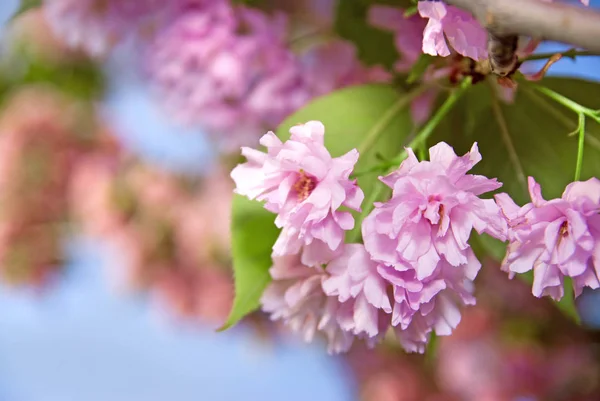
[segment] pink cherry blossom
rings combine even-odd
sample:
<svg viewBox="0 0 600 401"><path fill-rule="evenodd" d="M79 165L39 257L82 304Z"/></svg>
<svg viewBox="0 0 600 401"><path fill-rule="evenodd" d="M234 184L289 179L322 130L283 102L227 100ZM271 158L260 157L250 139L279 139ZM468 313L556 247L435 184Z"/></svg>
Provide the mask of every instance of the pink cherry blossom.
<svg viewBox="0 0 600 401"><path fill-rule="evenodd" d="M478 233L487 233L499 239L505 239L506 224L497 205L490 199L479 199L479 195L499 188L501 183L483 176L465 174L482 159L476 144L464 157L457 157L452 148L442 141L429 150L430 160L419 162L411 149L407 149L408 156L399 169L380 180L393 189L392 198L387 202L375 204L375 210L363 221L362 230L365 246L374 259L391 266L406 262L415 268L418 281L432 276L442 257L454 267L467 263L470 250L468 242L473 227Z"/></svg>
<svg viewBox="0 0 600 401"><path fill-rule="evenodd" d="M291 330L300 335L305 342L312 342L318 330L323 332L328 339L328 352L333 353L345 352L350 348L355 337L350 331L341 329L340 320L344 319L339 311L341 304L336 298L327 296L322 290L322 282L327 276L325 271L320 267L309 267L301 263L299 255L288 255L280 257L275 257L270 271L273 281L264 292L261 299L262 309L269 314L272 320L281 320Z"/></svg>
<svg viewBox="0 0 600 401"><path fill-rule="evenodd" d="M475 304L475 299L472 295L472 283L481 266L472 251L468 251L468 262L458 267L451 265L444 260L439 263L433 275L425 280L419 280L416 275L416 270L407 263L390 266L373 261L362 244L349 244L344 247L344 253L329 263L326 269L327 277L323 279L322 286L325 294L336 297L340 304L338 322L341 328L367 340L367 344L372 346L381 340L390 326L394 327L399 341L406 351L423 353L432 331L441 336L450 335L460 321L460 306Z"/></svg>
<svg viewBox="0 0 600 401"><path fill-rule="evenodd" d="M265 134L259 142L267 148L267 154L247 147L242 148L242 153L249 161L237 166L230 174L236 184L236 193L265 202L265 209L278 214L275 223L282 231L273 248L273 256L279 256L299 253L302 247L302 259L304 264L328 263L342 247L345 230L351 230L354 226L354 219L350 212L338 210L343 206L353 210L359 210L364 196L362 190L349 177L358 158L358 152L354 149L339 157L333 159L324 145L325 126L320 122L312 121L290 128L291 138L284 143L272 132Z"/></svg>
<svg viewBox="0 0 600 401"><path fill-rule="evenodd" d="M536 297L547 295L556 300L561 299L564 293L563 285L565 277L571 277L576 296L580 295L584 287L600 288L600 180L593 178L583 182L574 182L568 185L560 198L547 201L542 197L540 185L529 176L529 191L532 202L519 208L507 194L496 195L496 199L508 223L509 243L506 256L501 269L508 272L511 279L516 274L533 270L534 280L532 291Z"/></svg>
<svg viewBox="0 0 600 401"><path fill-rule="evenodd" d="M477 60L487 59L487 32L472 15L467 12L439 1L418 1L418 9L421 16L429 20L423 34L423 52L434 56L449 56L451 52L449 45L459 54Z"/></svg>
<svg viewBox="0 0 600 401"><path fill-rule="evenodd" d="M459 266L453 266L443 259L439 262L433 275L425 280L417 280L415 269L403 271L398 270L399 265L385 268L381 273L393 283L395 305L392 320L397 338L406 351L424 353L427 344L433 331L439 336L449 336L461 321L461 307L475 304L476 300L472 294L473 288L473 282L481 266L472 251L467 252L467 263Z"/></svg>
<svg viewBox="0 0 600 401"><path fill-rule="evenodd" d="M387 291L390 284L379 274L377 263L372 261L362 244L347 244L344 248L344 253L329 263L326 270L329 276L323 282L323 290L327 295L337 297L338 301L344 305L340 308L348 313L352 318L341 321L343 329L351 332L355 335L369 338L371 346L382 339L389 326L392 307Z"/></svg>

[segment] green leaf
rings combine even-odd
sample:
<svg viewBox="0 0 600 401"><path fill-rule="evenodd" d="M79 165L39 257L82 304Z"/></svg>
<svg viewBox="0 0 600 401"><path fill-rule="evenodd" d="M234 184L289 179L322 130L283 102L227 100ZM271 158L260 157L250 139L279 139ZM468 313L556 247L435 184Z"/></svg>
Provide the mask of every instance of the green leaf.
<svg viewBox="0 0 600 401"><path fill-rule="evenodd" d="M265 210L261 203L249 200L239 195L235 195L232 204L232 250L235 287L235 297L233 306L227 321L218 331L225 330L233 326L245 316L258 308L261 295L271 280L268 270L271 265L271 259L272 247L278 235L279 231L274 223L275 215Z"/></svg>
<svg viewBox="0 0 600 401"><path fill-rule="evenodd" d="M371 131L373 127L380 123L385 114L403 101L404 96L394 88L384 85L364 85L347 88L317 99L301 110L284 121L277 131L277 135L283 140L289 139L289 128L294 125L312 120L319 120L325 124L325 144L327 148L334 157L340 156L355 148L360 149L364 143L366 134ZM412 125L407 101L406 106L393 115L390 119L388 124L383 127L373 145L368 151L361 154L354 171L362 171L379 163L380 158L390 159L398 154L406 143L407 136L411 133ZM376 174L366 174L358 177L358 182L367 200L378 182ZM355 230L349 233L350 238L356 237L361 228L356 224Z"/></svg>
<svg viewBox="0 0 600 401"><path fill-rule="evenodd" d="M21 0L19 7L15 13L15 14L10 18L13 19L24 13L30 9L33 8L41 6L42 2L42 0Z"/></svg>
<svg viewBox="0 0 600 401"><path fill-rule="evenodd" d="M526 83L520 84L514 104L506 104L495 100L495 93L488 84L482 83L477 85L461 99L447 119L436 130L432 142L445 141L452 145L458 154L465 154L474 142L478 142L483 159L474 169L474 173L498 178L504 184L500 191L509 193L516 202L522 205L530 201L525 180L527 176L532 176L540 183L545 199L560 197L566 186L573 181L577 155L577 136L568 136L577 126L577 115L569 110L527 87ZM587 107L600 109L600 84L575 79L557 78L548 78L541 83ZM588 118L582 176L583 180L600 175L600 126ZM558 306L571 317L577 316L570 285L565 283L565 297ZM503 256L502 244L490 238L481 238L481 243L497 260Z"/></svg>

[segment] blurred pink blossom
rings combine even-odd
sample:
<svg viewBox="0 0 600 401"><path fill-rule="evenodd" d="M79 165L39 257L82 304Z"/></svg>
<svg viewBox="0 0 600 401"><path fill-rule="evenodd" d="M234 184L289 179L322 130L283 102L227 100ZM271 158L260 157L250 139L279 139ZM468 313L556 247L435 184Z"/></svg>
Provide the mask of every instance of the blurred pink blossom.
<svg viewBox="0 0 600 401"><path fill-rule="evenodd" d="M81 120L89 117L79 103L48 87L38 85L21 88L7 98L0 114L0 248L0 267L4 278L14 283L41 285L61 268L63 259L61 241L67 227L68 207L67 187L74 165L94 148L102 148L102 143L93 134L88 137L81 135ZM94 130L94 124L89 124L88 129Z"/></svg>
<svg viewBox="0 0 600 401"><path fill-rule="evenodd" d="M423 33L426 25L426 20L418 15L414 15L409 17L404 17L404 10L399 8L381 5L375 5L370 8L368 17L370 24L378 28L391 31L395 34L395 45L401 58L394 66L397 72L409 72L422 54Z"/></svg>
<svg viewBox="0 0 600 401"><path fill-rule="evenodd" d="M311 96L318 96L327 94L339 88L366 83L378 82L385 83L390 81L392 77L386 70L379 66L371 67L366 67L362 65L358 58L355 46L351 42L340 40L334 40L310 48L305 54L301 55L301 61L306 83L310 89Z"/></svg>
<svg viewBox="0 0 600 401"><path fill-rule="evenodd" d="M117 42L126 38L144 27L144 23L159 15L166 16L169 3L158 0L44 0L43 5L46 16L55 33L70 47L84 50L92 56L105 56Z"/></svg>
<svg viewBox="0 0 600 401"><path fill-rule="evenodd" d="M274 128L290 113L305 103L311 97L302 81L301 71L294 55L285 47L286 20L283 14L276 14L272 19L260 11L240 6L235 8L227 1L213 1L198 3L190 2L173 21L162 29L148 50L148 69L150 77L168 109L178 120L192 124L198 123L229 150L241 144L252 143L258 133L267 128Z"/></svg>

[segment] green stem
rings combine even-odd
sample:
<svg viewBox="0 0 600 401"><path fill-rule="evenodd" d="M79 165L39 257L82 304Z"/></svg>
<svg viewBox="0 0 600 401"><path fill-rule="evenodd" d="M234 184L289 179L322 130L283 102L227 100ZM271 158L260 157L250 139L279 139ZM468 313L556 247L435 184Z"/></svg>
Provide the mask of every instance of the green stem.
<svg viewBox="0 0 600 401"><path fill-rule="evenodd" d="M546 87L534 84L530 84L534 89L566 107L578 114L582 114L590 117L600 123L600 117L597 111L586 107L581 105L566 97Z"/></svg>
<svg viewBox="0 0 600 401"><path fill-rule="evenodd" d="M462 95L471 85L471 77L468 77L463 81L459 87L450 94L446 100L411 142L407 147L414 148L425 142L435 129L456 103ZM406 156L406 151L404 151L390 162L394 165L400 164Z"/></svg>
<svg viewBox="0 0 600 401"><path fill-rule="evenodd" d="M365 154L373 147L377 140L391 122L397 115L401 111L410 105L411 102L417 97L425 92L431 86L427 85L420 85L400 98L392 105L369 131L365 136L365 137L358 149L360 155Z"/></svg>
<svg viewBox="0 0 600 401"><path fill-rule="evenodd" d="M578 126L579 133L578 150L576 166L575 177L574 181L579 181L581 177L581 174L583 162L583 156L585 140L585 115L580 113L578 116L579 118L579 128Z"/></svg>
<svg viewBox="0 0 600 401"><path fill-rule="evenodd" d="M527 186L527 182L525 174L509 131L508 126L497 97L497 94L493 94L491 102L492 108L492 112L500 129L501 137L506 147L510 160L514 167L517 179L526 190Z"/></svg>
<svg viewBox="0 0 600 401"><path fill-rule="evenodd" d="M568 57L574 59L579 56L600 56L600 53L584 50L570 49L564 52L554 52L534 54L527 57L522 60L525 61L543 60L548 59L552 57L556 54L560 54L564 57Z"/></svg>

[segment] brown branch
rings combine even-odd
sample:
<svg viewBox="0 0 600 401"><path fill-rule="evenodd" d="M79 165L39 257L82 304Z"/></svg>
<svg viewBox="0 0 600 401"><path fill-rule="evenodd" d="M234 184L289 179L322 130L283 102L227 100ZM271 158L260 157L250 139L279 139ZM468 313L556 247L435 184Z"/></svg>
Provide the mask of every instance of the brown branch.
<svg viewBox="0 0 600 401"><path fill-rule="evenodd" d="M590 8L581 7L559 3L549 3L538 0L445 0L446 3L471 12L482 24L488 30L502 36L513 35L524 35L545 40L550 40L564 43L594 51L600 51L600 12Z"/></svg>

